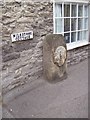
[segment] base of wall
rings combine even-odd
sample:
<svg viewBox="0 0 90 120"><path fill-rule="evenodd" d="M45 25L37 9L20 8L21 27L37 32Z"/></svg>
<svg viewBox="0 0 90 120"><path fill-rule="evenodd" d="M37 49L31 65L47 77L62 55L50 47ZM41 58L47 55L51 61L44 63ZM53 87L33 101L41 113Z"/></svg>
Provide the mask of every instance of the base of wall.
<svg viewBox="0 0 90 120"><path fill-rule="evenodd" d="M68 66L77 64L82 61L88 58L89 55L90 45L87 45L80 47L72 49L73 50L68 50L67 57L68 58L67 63Z"/></svg>

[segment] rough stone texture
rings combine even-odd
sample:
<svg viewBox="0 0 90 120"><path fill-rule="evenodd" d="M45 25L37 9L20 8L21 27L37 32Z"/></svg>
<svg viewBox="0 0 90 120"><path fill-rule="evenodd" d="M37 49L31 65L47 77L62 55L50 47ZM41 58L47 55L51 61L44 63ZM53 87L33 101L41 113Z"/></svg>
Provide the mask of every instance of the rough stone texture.
<svg viewBox="0 0 90 120"><path fill-rule="evenodd" d="M0 17L0 26L2 26L1 32L0 35L2 35L2 39L1 36L2 42L0 42L0 50L2 45L2 53L0 53L0 54L2 57L2 63L0 69L0 74L2 70L2 81L3 92L6 92L16 87L38 79L42 74L43 69L42 66L42 43L45 38L46 35L49 34L53 33L53 6L52 2L47 1L46 3L44 0L41 2L37 0L35 1L30 0L26 2L24 2L24 0L5 0L1 3L0 4L0 13L2 17L1 19ZM85 46L80 48L69 51L68 52L68 65L74 64L79 62L87 58L88 54L88 46ZM31 31L29 30L33 30L34 34L34 36L33 40L22 41L18 42L12 43L11 38L11 34L14 33L22 32L27 31ZM2 25L3 23L3 27Z"/></svg>
<svg viewBox="0 0 90 120"><path fill-rule="evenodd" d="M2 47L1 49L2 45L2 22L1 24L2 18L2 6L1 4L0 6L0 120L2 119ZM0 0L0 5L1 3L1 2Z"/></svg>
<svg viewBox="0 0 90 120"><path fill-rule="evenodd" d="M66 50L67 52L66 44L64 40L64 37L61 35L52 34L47 36L46 37L43 43L43 65L44 75L46 78L47 79L50 81L54 81L54 82L59 79L60 81L61 79L66 77L66 68L67 70L66 63L66 58L64 58L62 54L63 52L61 49L61 53L56 54L58 55L55 54L58 48L59 48L60 51L60 46L62 49L62 46L65 50L64 56L68 56L65 54L67 54ZM59 61L64 61L64 63L62 62Z"/></svg>
<svg viewBox="0 0 90 120"><path fill-rule="evenodd" d="M89 56L90 50L90 45L86 45L86 46L79 47L72 50L69 50L67 54L67 58L68 58L67 62L68 66L74 65L86 59L88 59L88 58L90 55Z"/></svg>
<svg viewBox="0 0 90 120"><path fill-rule="evenodd" d="M3 62L6 62L10 60L19 58L20 56L20 54L18 53L14 53L16 52L3 56Z"/></svg>
<svg viewBox="0 0 90 120"><path fill-rule="evenodd" d="M37 2L39 1L31 2L32 1L26 2L21 1L16 0L18 1L5 1L2 7L2 21L3 25L2 32L2 80L3 92L5 92L12 89L16 87L24 84L28 82L31 82L39 78L42 74L42 42L44 38L48 33L52 33L53 31L53 12L52 14L53 8L52 3L48 2ZM31 40L16 42L12 43L10 34L14 33L28 31L30 31L31 29L34 33L34 37L33 40Z"/></svg>
<svg viewBox="0 0 90 120"><path fill-rule="evenodd" d="M57 47L54 53L54 58L53 56L54 61L54 65L55 64L60 67L61 66L64 64L67 56L67 50L64 48L66 47L60 46L58 47Z"/></svg>

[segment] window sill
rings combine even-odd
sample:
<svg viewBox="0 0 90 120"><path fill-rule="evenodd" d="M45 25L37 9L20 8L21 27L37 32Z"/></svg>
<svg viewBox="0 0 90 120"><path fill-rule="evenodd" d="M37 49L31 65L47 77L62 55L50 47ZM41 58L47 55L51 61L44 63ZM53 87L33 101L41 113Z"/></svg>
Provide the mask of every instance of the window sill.
<svg viewBox="0 0 90 120"><path fill-rule="evenodd" d="M82 46L90 44L88 41L77 41L79 42L75 42L67 44L67 50L71 50L79 47L83 47Z"/></svg>

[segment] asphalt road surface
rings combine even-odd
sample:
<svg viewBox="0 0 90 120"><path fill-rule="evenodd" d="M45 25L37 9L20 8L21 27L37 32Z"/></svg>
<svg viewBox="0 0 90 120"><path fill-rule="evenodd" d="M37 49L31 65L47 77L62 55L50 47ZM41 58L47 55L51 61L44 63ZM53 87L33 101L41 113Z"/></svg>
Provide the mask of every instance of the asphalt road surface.
<svg viewBox="0 0 90 120"><path fill-rule="evenodd" d="M35 81L35 83L30 85L25 86L22 91L22 89L18 92L13 91L9 93L5 96L3 97L5 106L3 106L3 118L7 118L9 115L9 119L10 117L19 118L88 118L88 61L86 60L76 65L72 66L68 68L68 78L60 82L58 82L54 84L49 83L43 79L42 78L39 80Z"/></svg>

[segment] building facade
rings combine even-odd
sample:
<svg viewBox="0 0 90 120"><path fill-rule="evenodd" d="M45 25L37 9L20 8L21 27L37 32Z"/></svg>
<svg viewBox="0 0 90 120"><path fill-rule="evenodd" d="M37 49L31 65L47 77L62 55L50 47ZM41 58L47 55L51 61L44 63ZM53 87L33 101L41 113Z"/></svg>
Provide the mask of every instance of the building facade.
<svg viewBox="0 0 90 120"><path fill-rule="evenodd" d="M63 34L67 44L68 54L68 58L67 62L68 66L71 65L78 63L83 60L87 58L88 58L89 40L89 30L90 28L89 21L90 16L89 15L90 6L89 5L89 1L80 0L75 2L67 0L68 1L56 0L46 0L48 1L43 0L42 2L39 0L21 0L5 0L0 6L1 11L2 15L1 23L2 27L2 41L0 46L2 46L2 81L3 91L4 93L12 89L21 85L28 84L36 80L39 80L43 73L43 54L42 52L43 44L42 44L44 39L47 34ZM18 41L12 42L11 35L15 33L25 32L28 31L33 31L33 39L28 40Z"/></svg>

